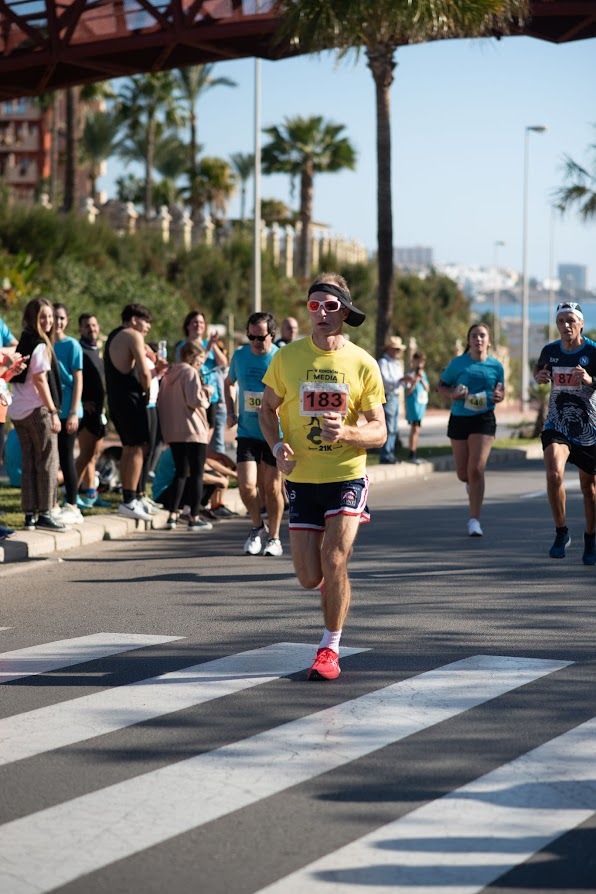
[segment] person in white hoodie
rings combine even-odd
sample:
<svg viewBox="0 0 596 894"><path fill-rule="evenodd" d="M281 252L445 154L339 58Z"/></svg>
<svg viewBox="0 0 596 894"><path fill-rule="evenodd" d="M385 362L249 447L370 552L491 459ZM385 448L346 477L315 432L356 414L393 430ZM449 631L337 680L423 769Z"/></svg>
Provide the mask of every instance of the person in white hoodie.
<svg viewBox="0 0 596 894"><path fill-rule="evenodd" d="M180 361L169 368L162 381L157 403L160 424L164 442L170 446L176 470L176 488L167 523L168 530L175 529L181 500L187 484L191 513L188 527L190 531L198 532L212 530L212 524L201 519L199 515L202 495L202 480L209 436L209 430L206 413L210 400L211 388L202 384L199 370L206 356L203 349L187 342L181 348Z"/></svg>

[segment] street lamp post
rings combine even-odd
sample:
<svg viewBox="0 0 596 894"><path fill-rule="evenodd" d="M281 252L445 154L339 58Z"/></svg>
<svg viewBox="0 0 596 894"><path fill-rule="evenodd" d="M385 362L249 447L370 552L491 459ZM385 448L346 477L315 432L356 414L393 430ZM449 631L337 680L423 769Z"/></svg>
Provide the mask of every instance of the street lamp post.
<svg viewBox="0 0 596 894"><path fill-rule="evenodd" d="M541 125L534 125L525 127L524 152L523 190L523 231L522 264L522 343L521 397L522 410L527 410L529 403L529 297L527 263L528 241L528 189L529 157L529 133L543 133L548 129Z"/></svg>
<svg viewBox="0 0 596 894"><path fill-rule="evenodd" d="M505 242L501 240L495 240L494 247L495 288L493 295L493 331L495 347L499 346L501 333L500 320L500 291L498 267L498 249L505 246Z"/></svg>
<svg viewBox="0 0 596 894"><path fill-rule="evenodd" d="M254 197L253 246L253 312L261 312L261 66L260 59L255 57L254 64L254 175L253 179Z"/></svg>

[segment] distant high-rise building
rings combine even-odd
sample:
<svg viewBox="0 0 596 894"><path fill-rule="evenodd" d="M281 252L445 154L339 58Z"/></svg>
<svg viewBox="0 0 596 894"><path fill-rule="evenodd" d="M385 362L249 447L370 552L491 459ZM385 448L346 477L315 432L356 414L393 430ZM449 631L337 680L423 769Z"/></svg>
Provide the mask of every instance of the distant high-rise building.
<svg viewBox="0 0 596 894"><path fill-rule="evenodd" d="M36 101L29 98L21 98L0 103L0 177L12 196L23 199L33 199L41 183L50 176L50 153L51 139L49 123L50 119L50 111L44 111Z"/></svg>
<svg viewBox="0 0 596 894"><path fill-rule="evenodd" d="M55 165L56 193L59 198L64 179L65 130L66 115L65 92L61 91L55 101L44 105L34 98L25 97L0 102L0 180L12 198L26 202L31 202L38 198L41 192L48 190L52 171L52 161ZM79 195L86 196L89 185L89 163L80 157L77 174ZM53 134L58 145L52 146ZM51 120L56 114L56 122ZM99 107L97 101L93 107Z"/></svg>
<svg viewBox="0 0 596 894"><path fill-rule="evenodd" d="M587 287L587 267L579 264L565 263L558 264L558 276L561 284L561 288L567 291L585 291Z"/></svg>
<svg viewBox="0 0 596 894"><path fill-rule="evenodd" d="M394 249L394 262L397 267L412 270L420 270L427 269L433 266L433 248L425 246L413 246L411 247L398 247Z"/></svg>

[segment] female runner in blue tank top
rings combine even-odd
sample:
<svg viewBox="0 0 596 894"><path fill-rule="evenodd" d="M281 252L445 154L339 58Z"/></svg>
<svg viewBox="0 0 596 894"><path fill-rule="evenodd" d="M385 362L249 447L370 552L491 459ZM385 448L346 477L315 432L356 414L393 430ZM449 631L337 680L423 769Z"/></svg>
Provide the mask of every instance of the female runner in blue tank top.
<svg viewBox="0 0 596 894"><path fill-rule="evenodd" d="M483 535L480 518L485 486L485 470L496 432L494 405L504 399L504 371L502 365L496 358L489 356L490 332L486 324L476 323L468 331L464 353L454 358L441 374L438 391L451 399L451 413L447 432L450 439L458 478L467 484L469 508L468 535L478 537Z"/></svg>

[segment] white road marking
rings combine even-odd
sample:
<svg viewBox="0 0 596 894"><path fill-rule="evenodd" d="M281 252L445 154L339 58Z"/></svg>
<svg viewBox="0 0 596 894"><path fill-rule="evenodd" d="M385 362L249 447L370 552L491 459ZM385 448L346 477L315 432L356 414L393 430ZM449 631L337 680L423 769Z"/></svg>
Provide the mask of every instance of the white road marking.
<svg viewBox="0 0 596 894"><path fill-rule="evenodd" d="M7 626L0 626L0 631L5 631L10 630L15 628L8 626Z"/></svg>
<svg viewBox="0 0 596 894"><path fill-rule="evenodd" d="M545 488L540 490L520 495L519 499L533 499L547 497L547 492ZM580 490L580 483L578 477L565 481L565 487L566 491Z"/></svg>
<svg viewBox="0 0 596 894"><path fill-rule="evenodd" d="M0 765L5 764L111 732L138 723L247 689L308 668L312 662L317 646L284 642L206 662L165 674L9 717L0 721ZM342 648L343 657L368 650L353 648Z"/></svg>
<svg viewBox="0 0 596 894"><path fill-rule="evenodd" d="M596 812L596 722L594 718L470 783L388 824L261 890L259 894L369 894L376 892L400 894L475 894L573 828L584 822Z"/></svg>
<svg viewBox="0 0 596 894"><path fill-rule="evenodd" d="M352 761L564 667L572 662L495 656L476 656L439 668L215 750L130 779L0 826L0 890L10 890L12 894L29 894L49 891L77 878Z"/></svg>
<svg viewBox="0 0 596 894"><path fill-rule="evenodd" d="M184 637L101 632L96 634L50 642L31 647L0 653L0 684L19 678L45 673L54 670L149 646L162 644L182 639Z"/></svg>

